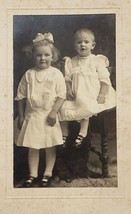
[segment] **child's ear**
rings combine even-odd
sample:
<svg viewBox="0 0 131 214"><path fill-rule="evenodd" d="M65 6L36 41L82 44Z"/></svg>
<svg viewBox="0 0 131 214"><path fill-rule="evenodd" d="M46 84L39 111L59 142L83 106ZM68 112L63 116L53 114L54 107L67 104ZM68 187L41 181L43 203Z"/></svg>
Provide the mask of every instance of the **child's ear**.
<svg viewBox="0 0 131 214"><path fill-rule="evenodd" d="M56 60L56 56L54 55L53 54L51 62L55 62Z"/></svg>
<svg viewBox="0 0 131 214"><path fill-rule="evenodd" d="M76 51L76 42L74 42L74 48Z"/></svg>
<svg viewBox="0 0 131 214"><path fill-rule="evenodd" d="M92 46L92 50L95 48L96 44L96 42L93 42Z"/></svg>

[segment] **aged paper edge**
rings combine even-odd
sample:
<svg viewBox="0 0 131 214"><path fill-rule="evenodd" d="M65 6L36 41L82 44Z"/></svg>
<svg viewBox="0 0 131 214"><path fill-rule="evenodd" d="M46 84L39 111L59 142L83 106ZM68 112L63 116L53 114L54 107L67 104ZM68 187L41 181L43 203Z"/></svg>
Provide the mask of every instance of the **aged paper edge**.
<svg viewBox="0 0 131 214"><path fill-rule="evenodd" d="M62 14L66 15L71 14L107 14L112 13L116 14L116 71L119 63L119 74L117 77L116 83L121 83L123 74L122 73L122 33L120 36L119 32L122 31L121 26L122 28L121 17L121 8L104 8L100 9L96 8L78 8L63 8L65 9L55 8L54 10L44 9L46 8L41 9L37 8L33 9L20 9L12 8L6 10L7 16L7 48L8 52L7 59L7 84L8 88L7 95L7 110L6 114L8 119L7 122L7 130L11 130L7 133L6 150L6 167L7 171L6 176L5 197L8 198L15 198L13 199L20 198L108 198L122 198L124 193L123 178L124 180L123 173L123 151L122 128L121 124L123 112L122 103L121 97L123 92L121 84L117 84L117 106L120 106L117 110L117 145L119 145L117 148L117 157L118 163L117 167L118 171L118 187L112 188L111 187L105 188L106 187L98 188L56 188L52 188L44 190L39 188L29 189L17 189L13 188L13 127L13 122L12 118L13 110L12 108L13 104L12 100L13 94L13 65L12 61L13 57L13 15L41 15ZM12 84L9 83L12 82Z"/></svg>

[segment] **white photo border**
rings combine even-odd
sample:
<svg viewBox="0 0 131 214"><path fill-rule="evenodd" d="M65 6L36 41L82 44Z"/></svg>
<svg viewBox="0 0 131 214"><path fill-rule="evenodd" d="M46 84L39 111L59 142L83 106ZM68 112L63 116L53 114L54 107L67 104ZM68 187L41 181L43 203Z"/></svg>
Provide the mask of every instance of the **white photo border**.
<svg viewBox="0 0 131 214"><path fill-rule="evenodd" d="M123 119L123 101L122 97L123 91L122 85L123 75L122 66L123 68L122 57L122 23L121 8L109 8L78 8L66 8L62 9L58 8L52 9L39 8L21 9L6 9L7 21L7 51L7 74L6 78L7 92L7 103L6 116L7 120L6 135L6 175L5 197L14 199L23 198L85 198L102 198L106 199L113 198L122 198L124 194L124 160L123 137L122 133L123 127L122 123ZM116 79L117 101L117 165L118 183L118 187L100 187L90 188L92 187L72 188L51 188L41 189L43 188L24 189L14 188L13 185L13 116L13 80L13 16L16 15L59 15L84 14L116 14L116 70L119 69L119 73L120 74L116 73Z"/></svg>

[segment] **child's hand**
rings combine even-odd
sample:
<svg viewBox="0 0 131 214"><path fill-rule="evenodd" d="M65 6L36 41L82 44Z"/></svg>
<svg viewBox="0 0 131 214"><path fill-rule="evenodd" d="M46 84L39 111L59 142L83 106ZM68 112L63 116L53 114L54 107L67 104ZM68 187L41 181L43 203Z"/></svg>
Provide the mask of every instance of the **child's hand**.
<svg viewBox="0 0 131 214"><path fill-rule="evenodd" d="M19 115L18 120L18 128L21 130L24 120L24 117L20 117Z"/></svg>
<svg viewBox="0 0 131 214"><path fill-rule="evenodd" d="M55 125L56 121L56 114L57 114L53 109L49 114L47 118L47 121L48 125L53 126Z"/></svg>
<svg viewBox="0 0 131 214"><path fill-rule="evenodd" d="M101 93L100 92L97 98L97 102L100 104L104 104L105 102L105 95Z"/></svg>
<svg viewBox="0 0 131 214"><path fill-rule="evenodd" d="M76 96L75 93L73 93L72 89L69 90L68 88L67 92L67 96L66 94L67 100L71 100L71 101L75 100Z"/></svg>

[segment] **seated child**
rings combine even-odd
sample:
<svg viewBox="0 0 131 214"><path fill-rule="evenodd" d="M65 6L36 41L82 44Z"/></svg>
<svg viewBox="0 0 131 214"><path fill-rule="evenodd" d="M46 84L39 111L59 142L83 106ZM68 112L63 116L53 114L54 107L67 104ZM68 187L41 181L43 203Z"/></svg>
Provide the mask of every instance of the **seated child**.
<svg viewBox="0 0 131 214"><path fill-rule="evenodd" d="M63 135L64 146L66 146L66 142L68 134L68 121L72 121L75 120L80 122L80 131L75 141L75 147L77 148L81 147L83 139L86 137L88 128L89 120L90 117L107 109L111 109L111 108L115 107L116 103L115 96L115 91L111 85L110 76L107 68L109 65L109 61L105 56L101 55L96 55L92 54L92 51L96 45L94 33L90 30L86 28L87 29L81 29L76 32L74 36L74 41L75 39L74 45L76 50L78 54L71 59L68 57L66 57L65 64L65 77L67 89L67 99L60 110L59 118L60 118Z"/></svg>

